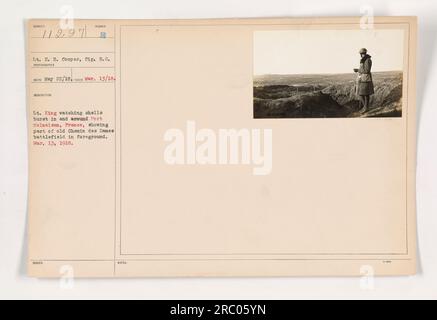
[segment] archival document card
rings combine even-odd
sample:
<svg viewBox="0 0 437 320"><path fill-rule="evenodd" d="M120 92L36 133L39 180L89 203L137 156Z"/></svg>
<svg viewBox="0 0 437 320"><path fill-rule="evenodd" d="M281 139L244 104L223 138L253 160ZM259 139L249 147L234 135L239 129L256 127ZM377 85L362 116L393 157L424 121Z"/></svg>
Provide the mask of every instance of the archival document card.
<svg viewBox="0 0 437 320"><path fill-rule="evenodd" d="M408 275L416 273L415 158L416 151L415 118L416 17L379 17L367 22L358 17L337 18L223 19L196 20L27 20L27 84L29 159L29 239L28 274L35 277L58 277L67 274L78 277L282 276L325 276Z"/></svg>

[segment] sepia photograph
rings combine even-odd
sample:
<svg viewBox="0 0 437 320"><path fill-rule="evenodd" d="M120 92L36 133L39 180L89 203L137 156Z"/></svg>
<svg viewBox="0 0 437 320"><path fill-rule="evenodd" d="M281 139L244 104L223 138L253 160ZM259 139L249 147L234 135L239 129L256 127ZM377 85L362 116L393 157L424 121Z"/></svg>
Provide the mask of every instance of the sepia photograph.
<svg viewBox="0 0 437 320"><path fill-rule="evenodd" d="M253 118L337 118L402 117L402 95L404 60L404 31L400 29L376 29L330 30L291 30L257 31L254 35Z"/></svg>

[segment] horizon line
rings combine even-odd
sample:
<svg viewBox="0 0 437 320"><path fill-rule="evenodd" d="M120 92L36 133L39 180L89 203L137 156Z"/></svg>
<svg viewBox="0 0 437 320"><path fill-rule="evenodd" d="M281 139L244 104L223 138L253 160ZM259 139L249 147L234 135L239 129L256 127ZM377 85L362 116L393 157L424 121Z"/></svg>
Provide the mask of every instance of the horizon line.
<svg viewBox="0 0 437 320"><path fill-rule="evenodd" d="M252 75L256 76L263 76L282 75L338 75L351 74L355 74L355 72L340 72L338 73L273 73L255 74ZM403 73L403 70L382 70L380 71L374 71L370 73L374 74L373 73L392 72L399 72Z"/></svg>

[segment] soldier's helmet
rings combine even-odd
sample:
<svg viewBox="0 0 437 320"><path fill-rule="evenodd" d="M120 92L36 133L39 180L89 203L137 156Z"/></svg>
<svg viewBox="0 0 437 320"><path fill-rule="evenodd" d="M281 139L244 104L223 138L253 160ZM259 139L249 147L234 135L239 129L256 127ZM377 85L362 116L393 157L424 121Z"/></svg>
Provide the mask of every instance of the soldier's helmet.
<svg viewBox="0 0 437 320"><path fill-rule="evenodd" d="M361 48L359 51L360 54L366 54L367 53L367 49L365 48Z"/></svg>

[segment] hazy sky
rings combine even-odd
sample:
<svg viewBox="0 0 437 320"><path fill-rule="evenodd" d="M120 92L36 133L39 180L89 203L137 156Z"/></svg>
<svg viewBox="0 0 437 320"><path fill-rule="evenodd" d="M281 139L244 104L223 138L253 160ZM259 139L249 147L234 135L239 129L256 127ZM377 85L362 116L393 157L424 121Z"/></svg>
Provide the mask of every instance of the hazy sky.
<svg viewBox="0 0 437 320"><path fill-rule="evenodd" d="M346 73L353 72L352 68L358 68L360 57L358 53L359 49L363 47L367 48L369 53L372 57L373 66L372 71L384 71L403 70L404 30L382 29L380 30L294 30L258 31L254 33L254 74L306 74L329 73Z"/></svg>

